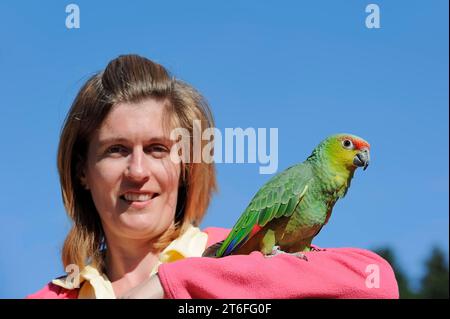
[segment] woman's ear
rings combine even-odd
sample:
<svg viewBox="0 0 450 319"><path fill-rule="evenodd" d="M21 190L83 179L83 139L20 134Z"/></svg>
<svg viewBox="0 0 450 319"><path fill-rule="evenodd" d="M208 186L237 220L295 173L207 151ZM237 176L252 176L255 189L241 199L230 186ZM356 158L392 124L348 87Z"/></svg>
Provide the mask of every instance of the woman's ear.
<svg viewBox="0 0 450 319"><path fill-rule="evenodd" d="M79 178L81 185L87 190L89 190L89 186L87 180L84 170L83 170Z"/></svg>
<svg viewBox="0 0 450 319"><path fill-rule="evenodd" d="M86 170L85 166L84 161L80 155L78 155L76 166L76 169L78 173L78 178L80 183L84 189L89 190L89 185L87 181L86 174Z"/></svg>

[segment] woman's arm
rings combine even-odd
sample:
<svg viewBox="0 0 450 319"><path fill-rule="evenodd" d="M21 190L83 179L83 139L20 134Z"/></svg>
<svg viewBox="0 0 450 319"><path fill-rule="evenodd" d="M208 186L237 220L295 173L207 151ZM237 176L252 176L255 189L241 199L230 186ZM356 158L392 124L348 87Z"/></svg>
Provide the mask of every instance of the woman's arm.
<svg viewBox="0 0 450 319"><path fill-rule="evenodd" d="M264 257L260 252L254 252L249 255L242 255L230 256L218 259L210 258L190 258L171 263L161 265L159 269L159 278L166 298L398 298L398 286L392 269L386 261L377 255L367 250L348 248L339 248L305 253L309 261L288 255L280 255L270 258Z"/></svg>
<svg viewBox="0 0 450 319"><path fill-rule="evenodd" d="M159 275L153 277L125 296L129 298L156 298L164 296L168 298L399 298L397 283L392 268L384 259L372 252L366 250L350 248L331 248L326 250L306 252L308 261L288 255L281 255L271 258L267 258L257 251L249 255L237 255L217 259L211 258L188 258L173 263L163 264L159 267ZM208 235L207 247L223 239L230 233L228 229L212 227L204 230Z"/></svg>

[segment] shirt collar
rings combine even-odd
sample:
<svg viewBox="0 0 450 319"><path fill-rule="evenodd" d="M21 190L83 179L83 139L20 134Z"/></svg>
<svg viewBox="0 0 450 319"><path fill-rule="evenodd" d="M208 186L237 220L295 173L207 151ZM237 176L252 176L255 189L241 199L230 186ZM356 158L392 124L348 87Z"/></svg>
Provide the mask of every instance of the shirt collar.
<svg viewBox="0 0 450 319"><path fill-rule="evenodd" d="M53 280L52 283L63 288L71 290L80 287L78 298L81 299L116 299L112 285L106 274L102 273L97 269L91 265L87 265L79 272L79 286L75 288L73 280L71 280L73 276L66 276ZM151 271L150 276L157 272L159 265L172 262L189 257L200 257L205 249L207 243L208 235L196 227L190 226L182 235L173 241L160 253L158 262Z"/></svg>

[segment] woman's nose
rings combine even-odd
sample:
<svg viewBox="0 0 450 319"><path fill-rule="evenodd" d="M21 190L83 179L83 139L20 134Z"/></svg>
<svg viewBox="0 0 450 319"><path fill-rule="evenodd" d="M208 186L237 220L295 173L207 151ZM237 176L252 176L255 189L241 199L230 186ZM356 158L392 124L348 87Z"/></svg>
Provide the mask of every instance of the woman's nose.
<svg viewBox="0 0 450 319"><path fill-rule="evenodd" d="M149 170L146 164L145 154L141 148L134 150L129 158L128 167L127 166L126 176L130 179L137 182L146 182L149 178Z"/></svg>

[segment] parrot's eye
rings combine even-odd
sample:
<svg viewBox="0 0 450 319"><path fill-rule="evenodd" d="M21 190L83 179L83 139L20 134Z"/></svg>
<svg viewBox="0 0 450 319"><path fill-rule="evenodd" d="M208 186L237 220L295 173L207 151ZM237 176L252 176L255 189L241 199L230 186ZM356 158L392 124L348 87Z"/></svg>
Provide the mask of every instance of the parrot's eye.
<svg viewBox="0 0 450 319"><path fill-rule="evenodd" d="M353 149L353 144L351 140L346 139L342 141L342 144L344 148L349 149Z"/></svg>

